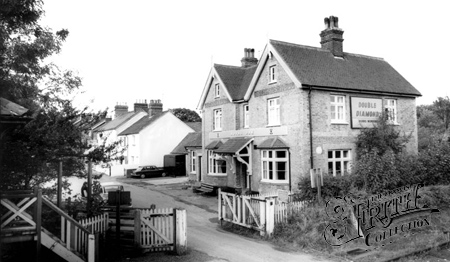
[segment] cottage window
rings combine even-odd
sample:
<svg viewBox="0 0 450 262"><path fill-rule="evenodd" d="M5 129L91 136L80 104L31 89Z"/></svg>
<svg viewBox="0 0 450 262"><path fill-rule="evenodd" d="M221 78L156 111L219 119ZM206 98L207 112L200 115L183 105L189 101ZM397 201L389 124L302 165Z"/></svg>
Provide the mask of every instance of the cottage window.
<svg viewBox="0 0 450 262"><path fill-rule="evenodd" d="M345 96L333 95L330 96L331 108L331 123L346 123L346 119L345 118L346 114L345 109Z"/></svg>
<svg viewBox="0 0 450 262"><path fill-rule="evenodd" d="M218 131L222 130L222 109L217 109L213 111L213 129L214 131Z"/></svg>
<svg viewBox="0 0 450 262"><path fill-rule="evenodd" d="M216 154L212 151L208 151L208 173L211 174L226 174L226 162L225 160L220 158L220 156Z"/></svg>
<svg viewBox="0 0 450 262"><path fill-rule="evenodd" d="M277 82L276 75L276 65L273 65L269 67L269 83L273 83Z"/></svg>
<svg viewBox="0 0 450 262"><path fill-rule="evenodd" d="M288 173L289 161L288 154L287 150L262 150L262 181L273 182L287 182L289 177Z"/></svg>
<svg viewBox="0 0 450 262"><path fill-rule="evenodd" d="M384 105L385 111L387 114L387 119L390 123L397 124L397 104L395 99L385 99L384 101Z"/></svg>
<svg viewBox="0 0 450 262"><path fill-rule="evenodd" d="M268 102L268 125L271 126L276 125L280 125L280 99L279 97L277 98L269 99Z"/></svg>
<svg viewBox="0 0 450 262"><path fill-rule="evenodd" d="M196 173L196 153L195 151L191 151L190 156L190 167L191 167L190 169L191 173Z"/></svg>
<svg viewBox="0 0 450 262"><path fill-rule="evenodd" d="M214 90L215 98L221 97L220 96L220 87L218 83L216 84L215 85L215 90L214 88L215 92Z"/></svg>
<svg viewBox="0 0 450 262"><path fill-rule="evenodd" d="M244 116L244 128L249 128L249 105L247 104L243 106Z"/></svg>
<svg viewBox="0 0 450 262"><path fill-rule="evenodd" d="M331 150L329 151L328 152L328 174L335 176L339 176L344 175L349 173L351 168L351 150Z"/></svg>

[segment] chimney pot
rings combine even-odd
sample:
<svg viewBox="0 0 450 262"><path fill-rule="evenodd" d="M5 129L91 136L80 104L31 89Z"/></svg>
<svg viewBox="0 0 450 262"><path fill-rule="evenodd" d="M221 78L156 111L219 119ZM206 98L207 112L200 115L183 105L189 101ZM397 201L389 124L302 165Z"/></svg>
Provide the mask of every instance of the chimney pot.
<svg viewBox="0 0 450 262"><path fill-rule="evenodd" d="M343 57L343 35L344 31L338 27L338 17L332 16L324 19L325 25L325 29L320 33L321 39L321 44L322 48L330 51L334 56L339 57Z"/></svg>
<svg viewBox="0 0 450 262"><path fill-rule="evenodd" d="M250 48L244 48L244 57L241 59L242 67L247 68L245 67L250 67L256 65L258 61L255 57L254 59L254 49Z"/></svg>

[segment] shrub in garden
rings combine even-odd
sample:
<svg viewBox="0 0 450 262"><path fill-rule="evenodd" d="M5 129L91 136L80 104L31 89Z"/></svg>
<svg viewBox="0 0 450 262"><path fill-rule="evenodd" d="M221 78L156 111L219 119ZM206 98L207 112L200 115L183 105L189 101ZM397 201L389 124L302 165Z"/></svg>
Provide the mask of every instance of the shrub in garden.
<svg viewBox="0 0 450 262"><path fill-rule="evenodd" d="M321 194L323 199L328 199L332 197L347 195L350 191L352 182L352 176L338 176L334 177L330 175L324 175L323 180L323 184L324 184L321 188ZM316 200L317 198L317 188L311 188L311 183L310 176L304 176L300 181L298 185L300 192L295 195L295 201Z"/></svg>
<svg viewBox="0 0 450 262"><path fill-rule="evenodd" d="M447 142L440 142L442 143L437 143L430 147L426 150L420 152L419 157L417 168L417 174L420 178L422 183L426 185L446 184L450 184L450 144Z"/></svg>

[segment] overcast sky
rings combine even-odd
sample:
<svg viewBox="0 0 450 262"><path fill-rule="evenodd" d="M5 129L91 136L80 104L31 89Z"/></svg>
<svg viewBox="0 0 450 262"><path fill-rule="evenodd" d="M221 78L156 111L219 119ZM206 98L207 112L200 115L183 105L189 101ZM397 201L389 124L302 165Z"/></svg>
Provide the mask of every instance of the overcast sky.
<svg viewBox="0 0 450 262"><path fill-rule="evenodd" d="M84 94L77 96L76 104L80 106L87 105L96 110L112 108L119 102L129 104L130 110L137 99L162 99L164 110L172 108L187 108L195 110L208 76L212 63L240 66L240 61L244 54L244 48L254 48L258 59L268 40L272 39L320 48L320 33L324 28L323 18L333 15L339 17L339 27L344 30L344 52L354 53L383 58L422 93L416 104L431 104L438 96L450 96L450 86L449 82L450 40L448 10L448 1L326 1L282 1L254 1L236 0L216 1L178 0L139 0L118 1L112 0L44 0L45 16L40 23L56 30L67 28L70 33L61 53L52 59L61 67L74 70L82 77Z"/></svg>

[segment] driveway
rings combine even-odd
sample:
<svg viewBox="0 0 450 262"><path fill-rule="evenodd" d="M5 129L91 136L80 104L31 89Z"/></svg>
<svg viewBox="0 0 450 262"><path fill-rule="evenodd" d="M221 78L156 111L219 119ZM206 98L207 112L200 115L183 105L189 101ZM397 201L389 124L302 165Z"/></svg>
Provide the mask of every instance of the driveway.
<svg viewBox="0 0 450 262"><path fill-rule="evenodd" d="M331 261L315 257L309 254L297 252L288 252L283 251L269 243L264 241L245 237L222 230L217 221L217 198L214 196L206 196L194 193L183 184L173 178L143 179L136 179L121 177L113 177L103 176L100 182L109 181L115 181L123 183L126 190L131 191L131 195L134 207L145 208L149 208L151 204L155 204L157 208L175 207L182 208L187 210L188 238L188 248L194 252L203 253L201 261L222 261L239 262L244 261L249 262L310 261Z"/></svg>

